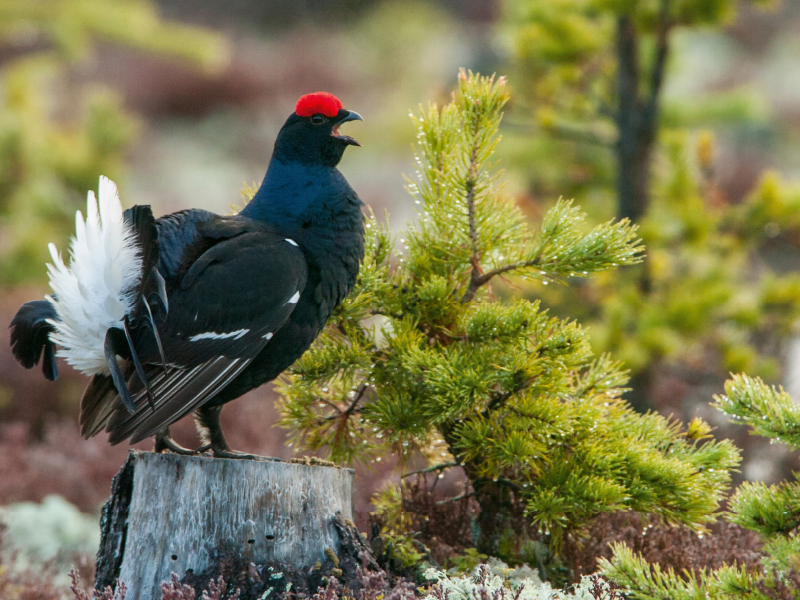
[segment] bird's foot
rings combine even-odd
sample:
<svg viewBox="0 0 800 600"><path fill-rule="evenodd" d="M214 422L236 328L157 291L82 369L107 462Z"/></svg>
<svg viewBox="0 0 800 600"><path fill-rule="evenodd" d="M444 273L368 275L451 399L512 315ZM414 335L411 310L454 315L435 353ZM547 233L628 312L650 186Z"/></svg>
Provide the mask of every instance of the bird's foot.
<svg viewBox="0 0 800 600"><path fill-rule="evenodd" d="M210 451L215 458L222 458L248 460L269 461L281 462L281 459L274 457L269 457L246 453L233 450L226 444L215 444L212 442L199 447L195 452L202 453Z"/></svg>
<svg viewBox="0 0 800 600"><path fill-rule="evenodd" d="M211 448L212 452L215 458L243 459L244 460L256 460L260 458L256 455L246 453L232 450L228 449L218 448Z"/></svg>
<svg viewBox="0 0 800 600"><path fill-rule="evenodd" d="M201 453L210 451L215 458L221 458L266 461L281 461L277 458L266 457L235 451L231 449L221 428L219 418L222 406L203 406L196 412L198 431L204 443L196 452Z"/></svg>
<svg viewBox="0 0 800 600"><path fill-rule="evenodd" d="M169 451L176 454L188 456L193 456L198 454L198 451L186 448L180 445L167 433L160 433L156 435L154 451L158 453Z"/></svg>
<svg viewBox="0 0 800 600"><path fill-rule="evenodd" d="M213 444L210 448L215 458L241 459L245 460L270 461L281 462L280 458L262 456L236 451L229 448L221 447L214 447Z"/></svg>

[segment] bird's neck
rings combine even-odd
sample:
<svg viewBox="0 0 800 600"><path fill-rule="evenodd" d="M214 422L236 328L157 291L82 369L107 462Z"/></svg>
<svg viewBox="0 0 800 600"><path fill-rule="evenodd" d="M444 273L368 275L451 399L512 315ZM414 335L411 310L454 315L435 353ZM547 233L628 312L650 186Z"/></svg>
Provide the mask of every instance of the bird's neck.
<svg viewBox="0 0 800 600"><path fill-rule="evenodd" d="M317 301L323 323L330 312L352 288L364 253L364 221L359 198L336 168L285 163L273 159L262 184L255 196L240 214L249 218L261 220L278 229L301 246L308 262L310 283L320 292Z"/></svg>
<svg viewBox="0 0 800 600"><path fill-rule="evenodd" d="M334 167L313 166L282 162L272 159L260 189L240 214L269 224L299 243L312 263L333 260L355 253L363 253L363 225L362 203L340 172Z"/></svg>
<svg viewBox="0 0 800 600"><path fill-rule="evenodd" d="M243 216L266 222L288 233L307 227L324 207L341 201L340 195L346 195L350 188L343 176L336 168L319 165L309 165L296 162L283 162L273 157L261 186L253 198L241 212Z"/></svg>

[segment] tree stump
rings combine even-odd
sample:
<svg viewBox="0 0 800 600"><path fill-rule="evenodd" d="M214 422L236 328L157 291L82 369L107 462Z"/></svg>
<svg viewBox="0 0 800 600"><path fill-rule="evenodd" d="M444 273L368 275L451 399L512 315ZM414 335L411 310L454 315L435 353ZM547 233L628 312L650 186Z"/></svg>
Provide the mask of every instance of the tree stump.
<svg viewBox="0 0 800 600"><path fill-rule="evenodd" d="M197 583L198 574L215 575L215 565L226 556L228 561L238 560L249 567L257 579L285 572L287 577L274 590L282 593L288 580L313 592L331 571L342 580L341 552L360 555L349 566L351 580L361 557L374 566L371 556L351 521L353 513L354 470L265 460L237 460L132 451L112 484L111 497L104 507L101 525L101 545L98 554L96 589L115 585L117 578L128 586L128 599L157 600L161 598L160 586L174 572L185 582Z"/></svg>

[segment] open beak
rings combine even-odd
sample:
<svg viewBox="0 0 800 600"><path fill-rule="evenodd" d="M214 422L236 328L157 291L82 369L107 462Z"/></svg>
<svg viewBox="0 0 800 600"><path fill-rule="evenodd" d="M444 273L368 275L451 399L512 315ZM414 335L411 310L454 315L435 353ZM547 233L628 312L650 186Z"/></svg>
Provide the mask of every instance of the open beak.
<svg viewBox="0 0 800 600"><path fill-rule="evenodd" d="M338 120L337 124L333 127L331 135L343 141L347 145L361 146L360 142L349 136L339 134L339 126L343 123L350 121L363 121L363 118L357 112L351 111L345 111L343 117Z"/></svg>

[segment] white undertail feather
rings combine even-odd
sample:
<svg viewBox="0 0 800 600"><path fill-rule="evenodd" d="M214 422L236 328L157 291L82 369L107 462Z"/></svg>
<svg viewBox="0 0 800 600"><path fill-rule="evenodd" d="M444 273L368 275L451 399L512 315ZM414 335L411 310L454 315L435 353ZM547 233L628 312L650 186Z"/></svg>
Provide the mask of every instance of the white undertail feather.
<svg viewBox="0 0 800 600"><path fill-rule="evenodd" d="M104 343L107 330L112 327L122 327L122 318L134 309L136 301L135 291L141 279L142 262L135 235L130 225L125 223L116 184L102 175L99 182L99 207L93 191L88 191L86 220L79 210L76 215L76 235L71 239L69 268L65 265L54 244L48 244L53 262L47 265L50 282L55 298L48 296L61 320L50 323L56 328L49 338L61 348L56 353L77 369L89 375L110 373L104 354Z"/></svg>

